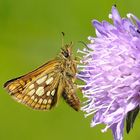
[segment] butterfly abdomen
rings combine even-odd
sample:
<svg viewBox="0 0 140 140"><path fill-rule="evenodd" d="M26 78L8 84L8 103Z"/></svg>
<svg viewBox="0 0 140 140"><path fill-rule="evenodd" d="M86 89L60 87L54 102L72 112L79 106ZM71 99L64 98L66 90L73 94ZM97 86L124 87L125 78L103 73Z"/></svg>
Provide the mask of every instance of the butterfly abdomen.
<svg viewBox="0 0 140 140"><path fill-rule="evenodd" d="M79 111L80 107L80 101L78 97L77 98L76 94L72 93L73 94L66 94L65 91L62 95L65 100L71 107L77 111Z"/></svg>

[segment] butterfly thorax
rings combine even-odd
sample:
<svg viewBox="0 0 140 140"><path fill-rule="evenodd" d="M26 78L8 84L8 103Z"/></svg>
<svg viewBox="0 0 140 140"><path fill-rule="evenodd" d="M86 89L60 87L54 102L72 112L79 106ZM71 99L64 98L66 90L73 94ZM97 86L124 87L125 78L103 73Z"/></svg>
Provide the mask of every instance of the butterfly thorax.
<svg viewBox="0 0 140 140"><path fill-rule="evenodd" d="M65 49L62 49L62 51L59 55L59 58L57 58L61 61L61 65L60 66L62 71L60 71L64 74L62 75L65 76L69 78L75 79L75 76L77 71L75 58L73 56L71 50L71 46L67 45L66 45Z"/></svg>

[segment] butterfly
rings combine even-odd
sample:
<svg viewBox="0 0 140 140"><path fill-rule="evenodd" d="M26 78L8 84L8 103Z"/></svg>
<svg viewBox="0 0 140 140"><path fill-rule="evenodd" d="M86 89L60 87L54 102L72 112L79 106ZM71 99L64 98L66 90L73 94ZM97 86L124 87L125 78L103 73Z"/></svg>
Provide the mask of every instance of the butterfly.
<svg viewBox="0 0 140 140"><path fill-rule="evenodd" d="M77 64L76 59L73 55L72 52L72 48L73 44L71 43L69 44L65 44L61 50L60 54L54 59L49 61L45 64L35 70L17 78L7 81L4 85L4 87L15 100L26 105L33 109L38 110L49 110L58 104L60 98L63 97L64 99L68 104L70 106L75 110L78 111L80 108L80 101L77 95L76 94L76 89L77 89L75 84L77 68Z"/></svg>

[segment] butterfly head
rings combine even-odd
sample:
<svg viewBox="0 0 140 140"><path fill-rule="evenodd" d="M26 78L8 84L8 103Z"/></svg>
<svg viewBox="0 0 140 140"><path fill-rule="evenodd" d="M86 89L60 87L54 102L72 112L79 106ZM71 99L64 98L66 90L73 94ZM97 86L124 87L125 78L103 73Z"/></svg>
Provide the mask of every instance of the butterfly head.
<svg viewBox="0 0 140 140"><path fill-rule="evenodd" d="M70 44L67 44L64 46L65 47L61 49L61 56L65 59L70 59L72 55L72 45L73 47L72 41Z"/></svg>

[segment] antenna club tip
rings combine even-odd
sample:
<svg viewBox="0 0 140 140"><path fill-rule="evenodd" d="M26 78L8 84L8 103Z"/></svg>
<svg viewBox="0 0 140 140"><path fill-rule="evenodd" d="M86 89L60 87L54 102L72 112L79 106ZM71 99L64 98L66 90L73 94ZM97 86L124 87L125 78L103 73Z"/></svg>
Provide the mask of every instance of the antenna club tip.
<svg viewBox="0 0 140 140"><path fill-rule="evenodd" d="M63 32L61 32L64 37L65 35L65 33Z"/></svg>
<svg viewBox="0 0 140 140"><path fill-rule="evenodd" d="M115 4L112 6L117 7L117 5Z"/></svg>

